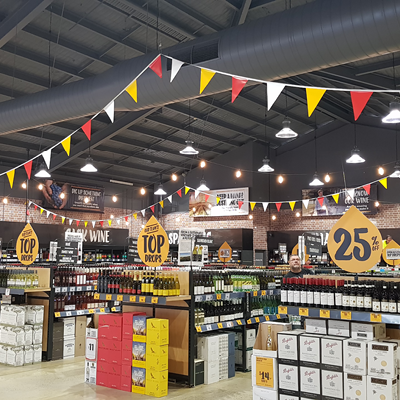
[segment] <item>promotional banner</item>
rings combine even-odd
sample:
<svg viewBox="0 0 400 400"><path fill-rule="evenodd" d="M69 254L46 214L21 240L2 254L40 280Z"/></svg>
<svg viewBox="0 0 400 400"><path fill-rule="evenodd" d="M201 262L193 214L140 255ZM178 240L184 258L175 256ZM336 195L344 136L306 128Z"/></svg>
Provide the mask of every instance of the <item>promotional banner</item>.
<svg viewBox="0 0 400 400"><path fill-rule="evenodd" d="M179 232L178 261L178 265L202 265L203 261L203 245L196 245L196 238L205 236L205 229L187 228L178 230Z"/></svg>
<svg viewBox="0 0 400 400"><path fill-rule="evenodd" d="M104 212L104 188L100 187L90 187L68 183L60 183L53 180L49 179L44 182L42 191L44 198L43 208L50 208L62 210L67 210L97 212Z"/></svg>
<svg viewBox="0 0 400 400"><path fill-rule="evenodd" d="M377 211L374 203L377 198L377 185L373 183L370 187L370 194L364 188L350 189L345 190L338 188L324 188L306 189L302 190L302 200L306 200L310 199L308 202L308 206L306 207L303 201L302 208L302 216L309 216L342 215L354 205L359 211L365 214L375 214ZM329 196L336 193L336 199ZM353 198L349 193L354 193Z"/></svg>
<svg viewBox="0 0 400 400"><path fill-rule="evenodd" d="M17 240L16 247L17 256L22 265L28 265L32 264L35 260L39 250L39 241L37 236L31 225L28 222L20 234Z"/></svg>
<svg viewBox="0 0 400 400"><path fill-rule="evenodd" d="M229 189L205 191L200 193L196 191L190 193L189 204L189 216L194 217L221 216L249 215L249 188L238 188L236 189Z"/></svg>

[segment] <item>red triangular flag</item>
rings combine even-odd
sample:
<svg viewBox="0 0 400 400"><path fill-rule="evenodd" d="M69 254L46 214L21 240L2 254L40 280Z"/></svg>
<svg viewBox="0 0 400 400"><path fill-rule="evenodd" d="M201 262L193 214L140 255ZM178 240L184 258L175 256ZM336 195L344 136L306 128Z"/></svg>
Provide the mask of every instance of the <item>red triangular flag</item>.
<svg viewBox="0 0 400 400"><path fill-rule="evenodd" d="M27 210L26 213L27 216L31 215L30 214L29 210Z"/></svg>
<svg viewBox="0 0 400 400"><path fill-rule="evenodd" d="M355 120L357 120L365 107L373 92L363 92L351 91L351 98L353 107L353 111Z"/></svg>
<svg viewBox="0 0 400 400"><path fill-rule="evenodd" d="M241 79L233 77L232 78L232 103L233 103L243 88L247 82L249 80L245 79Z"/></svg>
<svg viewBox="0 0 400 400"><path fill-rule="evenodd" d="M57 219L56 218L56 214L53 214L53 220Z"/></svg>
<svg viewBox="0 0 400 400"><path fill-rule="evenodd" d="M182 193L180 188L177 192L177 194L181 197L182 197Z"/></svg>
<svg viewBox="0 0 400 400"><path fill-rule="evenodd" d="M36 204L34 207L35 212L37 210L38 206Z"/></svg>
<svg viewBox="0 0 400 400"><path fill-rule="evenodd" d="M76 220L77 228L79 226L80 220Z"/></svg>
<svg viewBox="0 0 400 400"><path fill-rule="evenodd" d="M161 78L162 78L162 70L161 55L157 57L157 59L152 62L149 67Z"/></svg>
<svg viewBox="0 0 400 400"><path fill-rule="evenodd" d="M90 139L91 141L91 125L92 121L91 119L87 121L81 128L87 137L89 141Z"/></svg>
<svg viewBox="0 0 400 400"><path fill-rule="evenodd" d="M32 162L32 160L24 164L24 167L27 174L29 181L31 178Z"/></svg>
<svg viewBox="0 0 400 400"><path fill-rule="evenodd" d="M275 203L276 205L276 207L279 213L282 203L278 202L280 203Z"/></svg>
<svg viewBox="0 0 400 400"><path fill-rule="evenodd" d="M243 204L243 201L238 201L239 210L240 210Z"/></svg>
<svg viewBox="0 0 400 400"><path fill-rule="evenodd" d="M207 202L210 196L207 194L205 194L205 201Z"/></svg>
<svg viewBox="0 0 400 400"><path fill-rule="evenodd" d="M153 213L154 213L154 205L150 207Z"/></svg>
<svg viewBox="0 0 400 400"><path fill-rule="evenodd" d="M125 216L124 218L127 223L128 221L128 216Z"/></svg>
<svg viewBox="0 0 400 400"><path fill-rule="evenodd" d="M324 201L324 197L318 197L318 201L321 207L323 206Z"/></svg>
<svg viewBox="0 0 400 400"><path fill-rule="evenodd" d="M369 196L370 194L370 192L371 184L367 184L363 186L364 190L366 191Z"/></svg>
<svg viewBox="0 0 400 400"><path fill-rule="evenodd" d="M103 227L104 221L99 221L99 222L101 226L102 227Z"/></svg>

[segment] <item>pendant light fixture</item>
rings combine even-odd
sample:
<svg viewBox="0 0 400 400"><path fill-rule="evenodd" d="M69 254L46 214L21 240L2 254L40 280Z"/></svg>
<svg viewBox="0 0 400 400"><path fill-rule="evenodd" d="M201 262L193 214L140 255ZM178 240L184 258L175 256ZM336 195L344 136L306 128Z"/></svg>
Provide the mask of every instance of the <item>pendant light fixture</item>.
<svg viewBox="0 0 400 400"><path fill-rule="evenodd" d="M200 185L197 189L199 191L207 191L211 190L207 187L205 179L203 178L202 180L201 178Z"/></svg>
<svg viewBox="0 0 400 400"><path fill-rule="evenodd" d="M90 155L86 158L85 165L79 170L82 172L97 172L97 168L93 165L93 160L90 156Z"/></svg>
<svg viewBox="0 0 400 400"><path fill-rule="evenodd" d="M355 138L354 147L352 151L351 150L351 155L346 161L346 163L354 164L361 163L365 162L365 159L361 157L360 152L361 151L357 148L356 141L356 124L354 124L354 140Z"/></svg>
<svg viewBox="0 0 400 400"><path fill-rule="evenodd" d="M396 134L395 140L396 162L394 168L394 172L388 177L395 178L400 178L400 164L398 158L398 151L397 134L397 124L396 126L396 130L395 134Z"/></svg>
<svg viewBox="0 0 400 400"><path fill-rule="evenodd" d="M160 172L160 183L156 192L154 192L155 195L159 195L162 196L168 194L164 191L162 181L162 175Z"/></svg>
<svg viewBox="0 0 400 400"><path fill-rule="evenodd" d="M288 99L287 92L285 93L286 97L286 104L285 117L282 123L283 128L275 135L277 138L286 139L294 138L298 136L298 134L290 128L290 123L291 123L287 117L288 102L287 97Z"/></svg>
<svg viewBox="0 0 400 400"><path fill-rule="evenodd" d="M41 163L36 173L35 172L35 177L40 178L50 178L51 176L46 167L44 163Z"/></svg>
<svg viewBox="0 0 400 400"><path fill-rule="evenodd" d="M398 101L394 101L389 104L390 109L390 113L382 119L383 124L384 123L399 123L400 121L400 104ZM392 55L393 63L392 68L393 72L394 90L396 90L396 84L395 67L395 63L394 52Z"/></svg>
<svg viewBox="0 0 400 400"><path fill-rule="evenodd" d="M196 155L199 153L193 146L194 142L190 140L190 120L191 112L190 101L189 99L189 104L188 123L188 139L184 142L186 143L186 147L182 150L181 149L180 154L187 155Z"/></svg>
<svg viewBox="0 0 400 400"><path fill-rule="evenodd" d="M323 186L324 184L319 178L317 171L317 140L316 136L317 124L315 120L314 142L315 154L315 172L313 176L313 180L308 184L311 186Z"/></svg>
<svg viewBox="0 0 400 400"><path fill-rule="evenodd" d="M258 170L259 172L266 173L273 172L274 170L269 164L270 160L269 159L270 144L268 141L268 155L267 152L267 147L266 148L266 154L263 160L263 164ZM266 105L264 116L265 120L264 124L265 142L267 146L267 108L267 106ZM266 103L267 101L267 88L265 85L265 89Z"/></svg>

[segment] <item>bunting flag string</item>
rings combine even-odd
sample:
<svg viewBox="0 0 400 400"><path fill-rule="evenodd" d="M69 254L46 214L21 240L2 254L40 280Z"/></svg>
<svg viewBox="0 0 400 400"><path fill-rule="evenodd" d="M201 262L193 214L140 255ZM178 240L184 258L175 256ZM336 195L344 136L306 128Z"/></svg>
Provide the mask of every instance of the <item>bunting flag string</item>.
<svg viewBox="0 0 400 400"><path fill-rule="evenodd" d="M131 96L136 103L137 103L137 82L136 80L130 85L129 85L127 89L126 88L127 93Z"/></svg>
<svg viewBox="0 0 400 400"><path fill-rule="evenodd" d="M306 88L307 103L308 109L308 116L310 117L314 111L326 91L325 89Z"/></svg>
<svg viewBox="0 0 400 400"><path fill-rule="evenodd" d="M207 69L201 68L200 87L200 94L202 94L202 93L209 83L214 76L215 74L216 73L212 71Z"/></svg>
<svg viewBox="0 0 400 400"><path fill-rule="evenodd" d="M28 162L24 164L24 166L27 176L29 180L31 179L32 163L32 161L28 161Z"/></svg>
<svg viewBox="0 0 400 400"><path fill-rule="evenodd" d="M280 83L268 82L267 85L267 107L268 111L269 111L281 93L285 87L285 85Z"/></svg>
<svg viewBox="0 0 400 400"><path fill-rule="evenodd" d="M71 136L68 137L61 142L62 146L66 152L69 157L70 153L70 148L71 140Z"/></svg>
<svg viewBox="0 0 400 400"><path fill-rule="evenodd" d="M302 202L305 208L308 209L309 201L309 199L303 199Z"/></svg>
<svg viewBox="0 0 400 400"><path fill-rule="evenodd" d="M382 178L384 179L380 179L379 182L380 183L381 183L384 188L387 189L387 178Z"/></svg>
<svg viewBox="0 0 400 400"><path fill-rule="evenodd" d="M182 66L183 66L184 62L174 59L172 59L171 71L170 82L172 82L178 73Z"/></svg>
<svg viewBox="0 0 400 400"><path fill-rule="evenodd" d="M373 92L366 92L352 91L350 92L354 115L355 120L357 120L365 107Z"/></svg>
<svg viewBox="0 0 400 400"><path fill-rule="evenodd" d="M232 77L232 104L238 96L241 91L247 82L249 80L245 79L241 79L234 77Z"/></svg>
<svg viewBox="0 0 400 400"><path fill-rule="evenodd" d="M155 72L161 79L162 77L162 64L161 55L160 55L150 64L149 68Z"/></svg>
<svg viewBox="0 0 400 400"><path fill-rule="evenodd" d="M114 101L113 99L104 109L105 113L106 112L112 123L114 122Z"/></svg>
<svg viewBox="0 0 400 400"><path fill-rule="evenodd" d="M51 153L52 149L51 148L47 150L42 153L42 156L45 162L48 169L50 168Z"/></svg>
<svg viewBox="0 0 400 400"><path fill-rule="evenodd" d="M12 171L7 172L7 176L9 181L10 187L13 188L13 184L15 175L15 170L10 170Z"/></svg>
<svg viewBox="0 0 400 400"><path fill-rule="evenodd" d="M289 204L292 211L294 210L294 207L296 202L294 201L290 201Z"/></svg>
<svg viewBox="0 0 400 400"><path fill-rule="evenodd" d="M280 211L282 204L281 202L277 202L275 203L278 213Z"/></svg>
<svg viewBox="0 0 400 400"><path fill-rule="evenodd" d="M91 129L92 121L90 118L81 128L87 137L90 142L91 139Z"/></svg>

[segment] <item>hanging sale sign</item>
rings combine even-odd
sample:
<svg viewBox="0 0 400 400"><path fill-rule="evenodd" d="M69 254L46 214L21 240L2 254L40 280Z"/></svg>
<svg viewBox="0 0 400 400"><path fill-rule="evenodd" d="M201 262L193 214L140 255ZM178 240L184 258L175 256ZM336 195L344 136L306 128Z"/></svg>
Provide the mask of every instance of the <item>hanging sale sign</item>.
<svg viewBox="0 0 400 400"><path fill-rule="evenodd" d="M24 228L19 236L17 240L16 247L17 256L20 262L24 265L28 265L32 264L35 260L37 256L39 249L39 241L36 234L33 229L29 222Z"/></svg>
<svg viewBox="0 0 400 400"><path fill-rule="evenodd" d="M400 246L393 240L391 240L383 250L382 252L382 256L384 260L387 264L392 266L399 265L400 263Z"/></svg>
<svg viewBox="0 0 400 400"><path fill-rule="evenodd" d="M229 189L205 191L197 194L196 192L190 192L189 205L189 216L194 217L221 216L244 215L249 215L249 188L238 188L236 189Z"/></svg>
<svg viewBox="0 0 400 400"><path fill-rule="evenodd" d="M169 250L169 242L167 234L155 217L152 216L140 233L137 242L137 249L140 258L145 265L152 267L160 266L167 258Z"/></svg>
<svg viewBox="0 0 400 400"><path fill-rule="evenodd" d="M349 272L358 273L367 271L380 261L380 257L382 252L382 239L378 228L353 205L339 220L330 231L327 245L330 256L335 263L342 269Z"/></svg>

